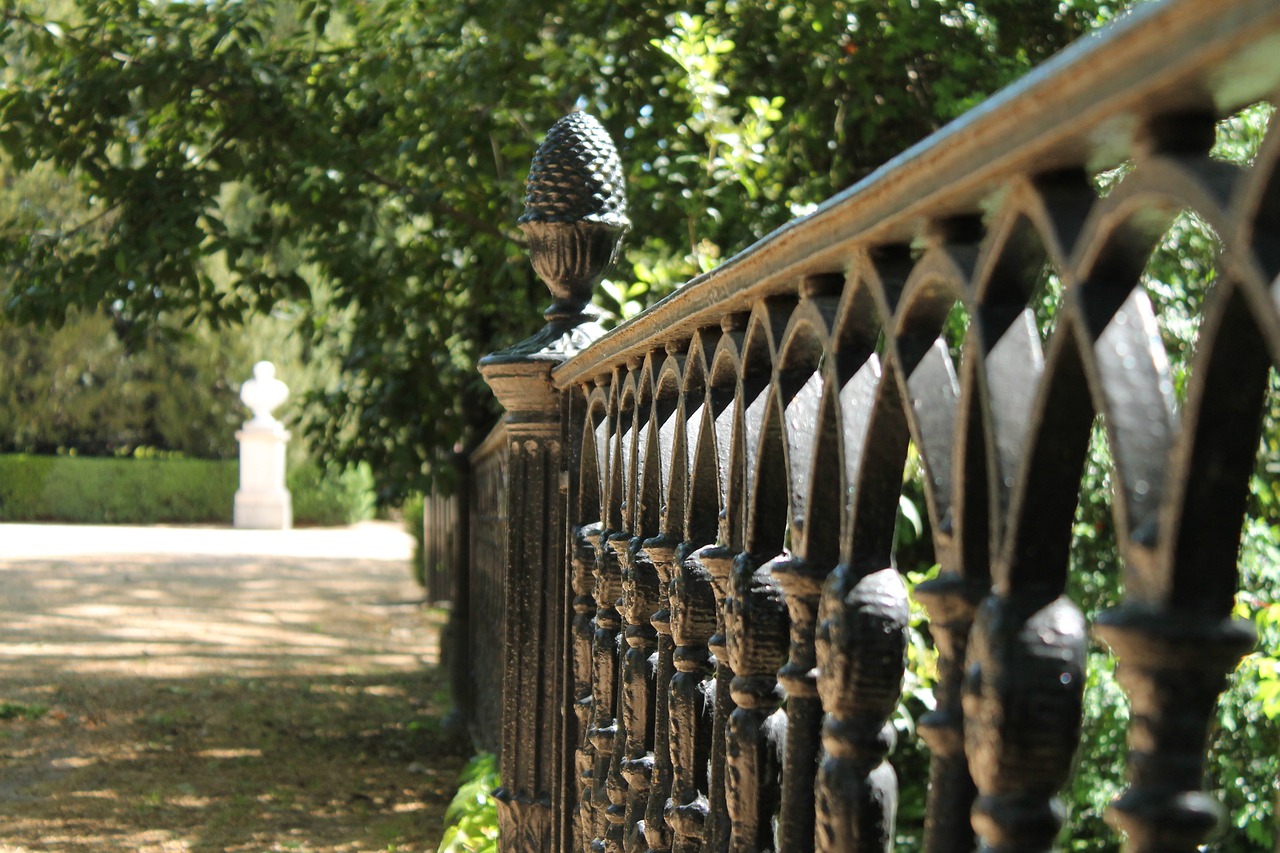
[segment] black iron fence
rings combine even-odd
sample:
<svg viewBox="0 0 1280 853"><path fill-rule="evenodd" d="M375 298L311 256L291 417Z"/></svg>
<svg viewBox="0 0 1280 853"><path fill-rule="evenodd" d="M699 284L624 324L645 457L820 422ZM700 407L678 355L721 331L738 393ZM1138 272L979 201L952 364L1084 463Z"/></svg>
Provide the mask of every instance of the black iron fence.
<svg viewBox="0 0 1280 853"><path fill-rule="evenodd" d="M1250 167L1234 167L1209 157L1216 121L1280 90L1280 6L1269 0L1184 0L1146 7L1103 37L1078 45L876 173L605 336L593 320L588 299L627 224L617 157L602 127L578 113L555 125L535 160L523 228L555 301L538 336L482 361L482 371L509 415L474 462L471 597L472 642L499 641L502 664L502 848L508 850L887 850L892 844L898 780L886 759L903 678L909 600L895 561L894 534L908 453L918 452L938 577L919 587L939 654L938 708L919 724L932 761L924 847L930 851L1049 851L1062 823L1054 795L1068 779L1079 736L1088 624L1065 593L1082 468L1095 422L1108 443L1126 600L1091 627L1116 652L1132 705L1128 789L1111 810L1132 851L1196 851L1217 819L1204 779L1207 730L1223 680L1254 641L1250 626L1232 618L1240 531L1272 364L1279 358L1280 132L1274 128ZM1142 275L1155 245L1180 210L1195 211L1222 239L1217 279L1207 286L1194 358L1179 399ZM1124 163L1126 171L1104 195L1093 176ZM475 680L475 696L497 696L497 681Z"/></svg>
<svg viewBox="0 0 1280 853"><path fill-rule="evenodd" d="M468 511L462 504L462 495L457 492L446 493L435 487L423 499L423 520L422 583L427 601L431 603L453 603L457 595L460 568L466 564L466 553L463 547L466 531L464 515Z"/></svg>

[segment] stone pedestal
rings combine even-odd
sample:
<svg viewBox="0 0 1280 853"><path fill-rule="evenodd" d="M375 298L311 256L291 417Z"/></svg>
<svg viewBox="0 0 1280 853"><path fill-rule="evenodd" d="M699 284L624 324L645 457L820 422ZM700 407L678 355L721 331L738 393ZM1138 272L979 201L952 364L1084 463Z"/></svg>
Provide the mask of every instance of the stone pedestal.
<svg viewBox="0 0 1280 853"><path fill-rule="evenodd" d="M235 528L260 529L290 529L292 525L291 495L285 486L285 448L290 435L279 422L264 424L249 423L235 434L240 446L239 466L240 486L235 495L233 522Z"/></svg>
<svg viewBox="0 0 1280 853"><path fill-rule="evenodd" d="M240 486L235 496L233 518L233 527L255 529L288 529L292 527L291 497L285 485L286 460L285 450L290 434L271 412L287 398L288 390L284 383L275 378L275 368L270 362L262 361L254 365L254 376L242 385L241 399L254 415L236 435L240 448L239 466Z"/></svg>

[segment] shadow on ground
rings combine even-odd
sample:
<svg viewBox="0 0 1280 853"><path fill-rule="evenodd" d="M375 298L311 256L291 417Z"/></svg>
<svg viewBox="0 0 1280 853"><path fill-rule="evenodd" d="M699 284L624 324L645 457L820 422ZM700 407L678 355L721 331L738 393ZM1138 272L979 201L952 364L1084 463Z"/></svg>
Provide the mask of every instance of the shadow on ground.
<svg viewBox="0 0 1280 853"><path fill-rule="evenodd" d="M155 679L82 677L7 686L0 722L0 820L7 851L417 851L433 849L441 834L443 813L470 745L441 730L438 722L448 706L436 673L387 672L380 674L301 677L241 678L230 675Z"/></svg>
<svg viewBox="0 0 1280 853"><path fill-rule="evenodd" d="M412 585L405 565L378 561L237 557L137 555L126 557L7 561L0 564L0 684L34 666L91 674L184 675L200 672L240 674L342 672L357 666L415 667L439 662L437 637L421 624L421 590Z"/></svg>
<svg viewBox="0 0 1280 853"><path fill-rule="evenodd" d="M437 670L442 612L424 609L404 558L246 556L226 553L70 555L0 560L0 852L155 853L162 851L313 851L433 851L441 835L443 813L471 747L466 737L443 732L438 721L449 711L444 677Z"/></svg>

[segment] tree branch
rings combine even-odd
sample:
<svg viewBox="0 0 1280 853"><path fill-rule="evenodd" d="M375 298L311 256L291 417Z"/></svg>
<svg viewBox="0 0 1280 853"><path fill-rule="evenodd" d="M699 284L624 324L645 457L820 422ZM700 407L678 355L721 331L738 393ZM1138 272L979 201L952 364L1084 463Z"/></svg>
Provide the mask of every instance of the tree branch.
<svg viewBox="0 0 1280 853"><path fill-rule="evenodd" d="M527 243L487 221L446 203L439 198L429 199L430 203L442 213L485 233L513 243L522 248L527 248ZM425 195L422 191L381 175L370 169L366 169L361 172L366 178L385 188L404 195L421 197Z"/></svg>

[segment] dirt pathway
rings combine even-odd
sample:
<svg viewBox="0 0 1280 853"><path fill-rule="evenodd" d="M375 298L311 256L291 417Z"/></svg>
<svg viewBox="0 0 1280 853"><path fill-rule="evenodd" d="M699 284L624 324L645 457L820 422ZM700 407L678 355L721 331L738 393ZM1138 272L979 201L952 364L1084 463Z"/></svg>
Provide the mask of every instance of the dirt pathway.
<svg viewBox="0 0 1280 853"><path fill-rule="evenodd" d="M372 524L344 530L276 533L198 529L82 528L0 524L0 851L433 851L458 770L469 751L465 740L442 732L438 722L447 709L443 678L436 673L440 616L424 609L408 571L409 541L396 527Z"/></svg>

